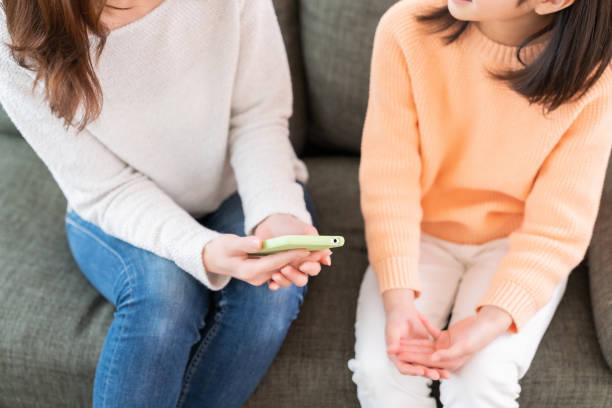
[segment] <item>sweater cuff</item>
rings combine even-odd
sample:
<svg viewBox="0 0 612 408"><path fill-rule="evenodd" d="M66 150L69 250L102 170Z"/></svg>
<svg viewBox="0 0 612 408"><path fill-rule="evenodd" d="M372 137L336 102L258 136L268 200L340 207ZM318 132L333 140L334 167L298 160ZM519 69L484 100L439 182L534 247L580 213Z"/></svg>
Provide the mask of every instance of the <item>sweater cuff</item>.
<svg viewBox="0 0 612 408"><path fill-rule="evenodd" d="M379 287L381 293L393 289L410 289L415 291L415 299L419 296L421 291L421 287L416 260L411 257L394 257L381 260L372 264L372 267L377 274Z"/></svg>
<svg viewBox="0 0 612 408"><path fill-rule="evenodd" d="M276 214L289 214L296 217L305 223L312 225L312 218L306 207L303 188L299 183L294 182L284 186L275 186L269 189L259 191L256 197L252 197L248 200L249 206L244 208L245 216L245 232L247 236L252 235L256 227L263 221L270 216Z"/></svg>
<svg viewBox="0 0 612 408"><path fill-rule="evenodd" d="M477 311L482 307L488 305L500 308L511 315L513 322L509 330L514 333L520 332L529 320L537 311L536 303L531 295L524 289L515 283L511 281L504 280L492 285L477 305Z"/></svg>
<svg viewBox="0 0 612 408"><path fill-rule="evenodd" d="M203 228L204 231L198 233L194 236L182 242L180 248L174 258L175 263L182 269L194 277L212 291L217 291L223 289L230 281L231 277L206 271L202 257L203 250L206 244L222 234L214 231L207 230Z"/></svg>

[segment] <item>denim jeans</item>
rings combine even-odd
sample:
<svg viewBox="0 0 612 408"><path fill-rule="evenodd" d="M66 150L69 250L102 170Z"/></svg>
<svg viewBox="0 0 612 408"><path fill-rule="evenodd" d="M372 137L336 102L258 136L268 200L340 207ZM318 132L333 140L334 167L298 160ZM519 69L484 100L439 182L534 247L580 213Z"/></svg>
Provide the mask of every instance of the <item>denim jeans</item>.
<svg viewBox="0 0 612 408"><path fill-rule="evenodd" d="M263 377L283 342L290 324L296 318L306 289L293 286L273 292L265 286L255 287L233 278L223 290L213 292L168 260L136 247L107 234L96 226L83 220L73 210L66 215L67 236L72 253L84 275L103 296L115 306L116 310L99 359L95 377L93 401L96 408L179 407L240 407L248 398ZM220 232L244 235L244 216L239 196L235 194L223 203L217 211L199 220L204 226ZM311 202L305 190L305 197L309 211L313 213Z"/></svg>

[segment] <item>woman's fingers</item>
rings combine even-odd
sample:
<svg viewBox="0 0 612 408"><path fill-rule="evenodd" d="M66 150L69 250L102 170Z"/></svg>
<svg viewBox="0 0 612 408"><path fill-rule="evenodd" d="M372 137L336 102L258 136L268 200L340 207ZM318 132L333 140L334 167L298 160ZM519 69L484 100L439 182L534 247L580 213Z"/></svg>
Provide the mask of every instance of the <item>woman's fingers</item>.
<svg viewBox="0 0 612 408"><path fill-rule="evenodd" d="M281 272L284 277L299 287L303 287L307 285L308 281L308 276L299 271L293 267L288 265L281 269Z"/></svg>
<svg viewBox="0 0 612 408"><path fill-rule="evenodd" d="M268 285L269 289L273 291L276 291L281 288L280 287L276 282L271 279L272 280L268 281Z"/></svg>
<svg viewBox="0 0 612 408"><path fill-rule="evenodd" d="M281 287L290 287L293 283L285 277L282 273L277 272L273 274L271 279L278 285Z"/></svg>
<svg viewBox="0 0 612 408"><path fill-rule="evenodd" d="M309 254L309 252L305 250L292 250L270 255L255 259L250 259L246 261L252 269L253 273L259 273L261 274L279 270L285 266L294 263L302 262Z"/></svg>
<svg viewBox="0 0 612 408"><path fill-rule="evenodd" d="M321 265L317 262L312 262L308 261L310 262L305 262L300 265L298 269L303 273L304 273L311 276L317 276L321 271Z"/></svg>

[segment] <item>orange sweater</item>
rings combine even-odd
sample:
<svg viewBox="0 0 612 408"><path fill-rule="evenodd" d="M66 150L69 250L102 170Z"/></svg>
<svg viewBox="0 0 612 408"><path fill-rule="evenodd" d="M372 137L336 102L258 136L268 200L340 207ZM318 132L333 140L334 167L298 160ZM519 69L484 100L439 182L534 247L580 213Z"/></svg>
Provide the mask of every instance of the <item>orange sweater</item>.
<svg viewBox="0 0 612 408"><path fill-rule="evenodd" d="M377 274L381 291L396 288L409 288L420 292L418 269L420 231L455 243L478 244L502 237L510 236L510 247L479 306L494 305L508 312L513 318L513 330L519 330L550 298L554 289L584 257L593 229L612 143L612 77L610 69L585 96L548 114L488 74L492 71L520 68L515 48L492 42L473 24L457 42L447 45L413 17L424 9L413 1L404 0L392 7L380 22L375 39L368 111L364 130L360 179L370 261ZM528 61L536 57L546 43L527 47L524 58Z"/></svg>

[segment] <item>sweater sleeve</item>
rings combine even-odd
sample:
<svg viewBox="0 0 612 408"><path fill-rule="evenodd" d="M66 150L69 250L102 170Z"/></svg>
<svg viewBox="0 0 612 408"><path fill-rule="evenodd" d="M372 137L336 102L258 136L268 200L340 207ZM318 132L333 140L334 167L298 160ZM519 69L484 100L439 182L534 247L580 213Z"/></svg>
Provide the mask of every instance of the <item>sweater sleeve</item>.
<svg viewBox="0 0 612 408"><path fill-rule="evenodd" d="M74 128L66 128L61 120L53 115L43 95L42 83L33 89L33 73L21 67L14 61L6 44L10 42L5 22L0 20L0 102L24 137L47 166L66 197L70 206L84 219L97 225L109 234L136 246L173 261L181 268L213 290L218 290L227 284L229 277L205 272L201 256L204 245L219 234L203 227L156 186L151 180L122 161L86 130L78 133Z"/></svg>
<svg viewBox="0 0 612 408"><path fill-rule="evenodd" d="M372 64L369 101L362 141L362 158L360 170L361 203L365 221L367 243L370 262L377 275L381 291L398 288L410 288L419 294L418 261L419 254L420 224L422 218L420 177L421 173L420 139L416 111L406 58L389 23L387 15L382 19L375 36Z"/></svg>
<svg viewBox="0 0 612 408"><path fill-rule="evenodd" d="M520 228L510 235L510 249L493 278L489 290L479 302L478 308L487 305L494 305L508 312L513 318L512 332L520 331L534 314L549 301L556 286L566 278L574 267L583 259L590 241L598 209L612 143L612 104L609 95L599 98L585 107L543 164L525 204L524 219Z"/></svg>
<svg viewBox="0 0 612 408"><path fill-rule="evenodd" d="M306 173L305 168L296 158L288 136L288 120L292 113L292 95L290 73L281 33L271 0L248 0L243 3L241 13L239 58L232 104L230 128L230 156L245 214L245 232L249 235L258 224L270 215L279 213L290 214L309 224L313 221L305 205L302 187L295 181L299 173Z"/></svg>

